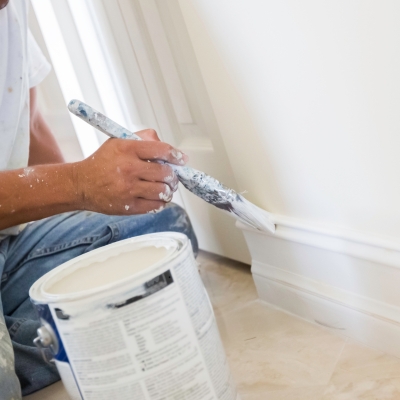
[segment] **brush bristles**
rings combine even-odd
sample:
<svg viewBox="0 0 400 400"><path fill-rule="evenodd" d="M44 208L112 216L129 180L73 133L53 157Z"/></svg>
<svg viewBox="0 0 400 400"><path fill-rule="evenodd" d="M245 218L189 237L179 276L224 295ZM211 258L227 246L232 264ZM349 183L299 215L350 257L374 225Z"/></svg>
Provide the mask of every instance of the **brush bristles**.
<svg viewBox="0 0 400 400"><path fill-rule="evenodd" d="M242 196L231 189L223 185L219 181L203 172L187 167L183 167L171 165L171 166L177 174L182 184L190 191L209 203L219 208L228 212L239 220L258 230L266 232L275 232L275 225L272 220L270 214L256 206Z"/></svg>
<svg viewBox="0 0 400 400"><path fill-rule="evenodd" d="M246 223L252 227L258 230L274 233L276 228L270 213L256 206L242 196L238 195L238 200L232 203L232 212L239 217L240 220Z"/></svg>

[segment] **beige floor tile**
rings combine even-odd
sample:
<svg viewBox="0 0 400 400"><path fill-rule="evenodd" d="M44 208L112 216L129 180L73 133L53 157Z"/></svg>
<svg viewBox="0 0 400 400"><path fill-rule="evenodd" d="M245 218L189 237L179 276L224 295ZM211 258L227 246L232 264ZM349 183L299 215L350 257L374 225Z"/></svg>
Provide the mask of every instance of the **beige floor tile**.
<svg viewBox="0 0 400 400"><path fill-rule="evenodd" d="M345 346L329 385L323 397L324 400L351 400L355 399L380 400L400 400L400 359L390 356L378 351L350 341Z"/></svg>
<svg viewBox="0 0 400 400"><path fill-rule="evenodd" d="M302 387L286 390L280 390L264 392L257 392L255 391L247 393L241 393L241 400L320 400L325 389L325 386L313 386L311 387Z"/></svg>
<svg viewBox="0 0 400 400"><path fill-rule="evenodd" d="M354 342L349 339L345 346L341 355L338 361L337 367L343 370L354 372L361 375L375 379L386 378L400 378L400 359L396 357L387 355L379 351Z"/></svg>
<svg viewBox="0 0 400 400"><path fill-rule="evenodd" d="M70 398L65 390L63 385L61 381L58 382L30 395L23 397L24 400L70 400Z"/></svg>
<svg viewBox="0 0 400 400"><path fill-rule="evenodd" d="M358 399L363 400L400 400L400 378L374 379L355 373L339 369L335 371L331 381L322 398L322 400L354 400Z"/></svg>
<svg viewBox="0 0 400 400"><path fill-rule="evenodd" d="M322 328L313 325L268 306L259 301L254 301L248 305L231 313L217 316L217 320L232 371L238 386L239 392L247 393L254 391L261 393L277 390L287 390L299 387L322 386L328 383L345 342L344 338L337 336Z"/></svg>
<svg viewBox="0 0 400 400"><path fill-rule="evenodd" d="M249 302L258 298L257 294L250 270L250 266L245 264L207 253L201 252L197 260L200 264L199 271L212 303L216 314L226 313L243 306Z"/></svg>

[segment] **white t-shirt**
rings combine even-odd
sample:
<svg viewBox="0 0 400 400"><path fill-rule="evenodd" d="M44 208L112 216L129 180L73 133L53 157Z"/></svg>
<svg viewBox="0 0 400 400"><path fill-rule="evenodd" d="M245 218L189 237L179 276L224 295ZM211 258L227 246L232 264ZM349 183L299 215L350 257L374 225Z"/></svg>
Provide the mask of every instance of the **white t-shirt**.
<svg viewBox="0 0 400 400"><path fill-rule="evenodd" d="M21 168L27 166L29 154L29 89L39 84L49 72L51 67L43 55L28 28L28 3L24 0L11 0L7 6L0 11L0 170L8 170ZM0 232L0 241L2 233L13 234L18 233L18 226Z"/></svg>

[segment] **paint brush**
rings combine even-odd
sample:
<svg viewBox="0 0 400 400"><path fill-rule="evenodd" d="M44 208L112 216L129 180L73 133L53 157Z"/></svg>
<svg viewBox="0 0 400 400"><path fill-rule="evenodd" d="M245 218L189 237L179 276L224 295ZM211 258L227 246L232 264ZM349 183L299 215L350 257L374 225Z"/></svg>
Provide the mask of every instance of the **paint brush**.
<svg viewBox="0 0 400 400"><path fill-rule="evenodd" d="M205 201L227 212L238 220L245 223L258 230L263 231L275 232L275 226L271 214L266 211L259 208L231 189L223 185L216 179L198 170L185 166L178 166L173 164L169 164L177 175L179 180L183 185L187 189ZM104 133L110 137L116 138L136 140L142 140L138 135L126 129L86 104L78 100L71 100L68 106L69 111L97 129Z"/></svg>

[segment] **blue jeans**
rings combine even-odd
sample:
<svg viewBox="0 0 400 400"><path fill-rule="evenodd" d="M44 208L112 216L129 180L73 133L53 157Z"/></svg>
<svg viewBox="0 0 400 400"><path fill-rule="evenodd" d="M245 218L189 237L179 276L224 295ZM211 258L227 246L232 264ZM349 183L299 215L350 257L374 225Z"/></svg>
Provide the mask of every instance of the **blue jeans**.
<svg viewBox="0 0 400 400"><path fill-rule="evenodd" d="M132 216L111 216L90 212L75 212L62 214L30 224L17 236L9 236L0 243L0 276L2 276L0 294L0 332L0 399L5 400L14 398L16 400L20 397L19 391L21 386L23 396L36 391L60 379L56 368L44 361L40 352L33 344L33 339L37 336L36 331L40 324L29 298L28 292L32 284L44 274L63 263L82 254L111 243L128 238L154 232L173 231L184 233L190 238L195 255L198 250L197 240L188 217L183 209L176 205L170 203L162 212L155 214L148 214ZM12 348L15 356L15 373L12 363ZM4 329L4 320L7 329Z"/></svg>

